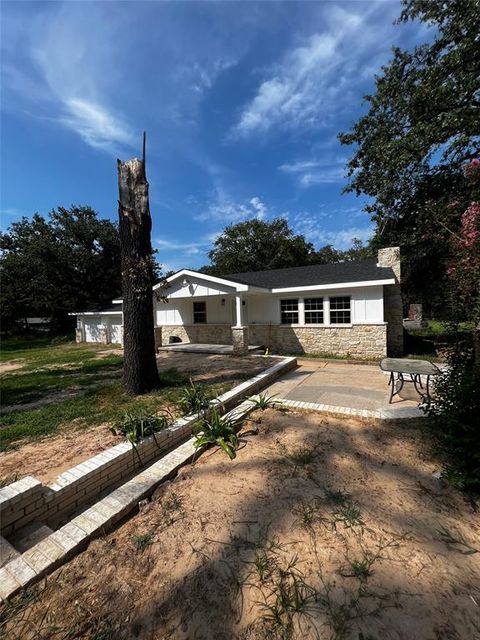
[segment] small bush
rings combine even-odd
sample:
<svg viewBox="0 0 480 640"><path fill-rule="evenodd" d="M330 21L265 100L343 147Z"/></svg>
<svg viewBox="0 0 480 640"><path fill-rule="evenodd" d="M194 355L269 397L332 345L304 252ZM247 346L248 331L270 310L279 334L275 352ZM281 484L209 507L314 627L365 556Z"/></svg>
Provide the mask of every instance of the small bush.
<svg viewBox="0 0 480 640"><path fill-rule="evenodd" d="M447 369L435 378L435 392L432 398L428 399L422 407L433 419L433 427L432 432L445 462L446 478L461 490L480 492L480 364L474 362L474 347L465 341L458 341L447 353Z"/></svg>

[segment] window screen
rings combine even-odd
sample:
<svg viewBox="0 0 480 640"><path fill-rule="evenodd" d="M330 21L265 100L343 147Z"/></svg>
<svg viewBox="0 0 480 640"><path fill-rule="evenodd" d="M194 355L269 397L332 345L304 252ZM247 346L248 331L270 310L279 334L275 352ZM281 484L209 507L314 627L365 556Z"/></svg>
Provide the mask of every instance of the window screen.
<svg viewBox="0 0 480 640"><path fill-rule="evenodd" d="M323 298L304 298L305 318L305 324L323 324L324 320L323 307Z"/></svg>
<svg viewBox="0 0 480 640"><path fill-rule="evenodd" d="M298 307L298 299L284 299L280 300L281 314L281 324L298 324L299 320Z"/></svg>
<svg viewBox="0 0 480 640"><path fill-rule="evenodd" d="M206 308L206 302L193 302L193 320L195 324L200 323L207 323Z"/></svg>
<svg viewBox="0 0 480 640"><path fill-rule="evenodd" d="M351 321L351 307L350 296L344 296L340 297L330 297L330 324L349 324Z"/></svg>

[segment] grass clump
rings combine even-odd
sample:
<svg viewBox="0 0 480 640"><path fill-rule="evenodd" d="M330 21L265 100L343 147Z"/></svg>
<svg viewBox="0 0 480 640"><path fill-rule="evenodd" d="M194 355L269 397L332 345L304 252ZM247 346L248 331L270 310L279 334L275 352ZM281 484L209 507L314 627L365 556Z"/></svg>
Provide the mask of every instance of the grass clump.
<svg viewBox="0 0 480 640"><path fill-rule="evenodd" d="M323 515L323 510L321 502L317 497L309 501L300 501L293 511L297 518L296 523L306 531L313 532L315 524L326 522L326 518Z"/></svg>
<svg viewBox="0 0 480 640"><path fill-rule="evenodd" d="M132 538L132 542L135 550L140 553L144 553L144 552L149 546L153 544L154 540L154 534L150 532L144 534L134 535Z"/></svg>
<svg viewBox="0 0 480 640"><path fill-rule="evenodd" d="M161 504L161 508L162 518L166 526L169 526L173 524L182 516L184 511L182 498L176 492L172 492L171 494L162 500Z"/></svg>

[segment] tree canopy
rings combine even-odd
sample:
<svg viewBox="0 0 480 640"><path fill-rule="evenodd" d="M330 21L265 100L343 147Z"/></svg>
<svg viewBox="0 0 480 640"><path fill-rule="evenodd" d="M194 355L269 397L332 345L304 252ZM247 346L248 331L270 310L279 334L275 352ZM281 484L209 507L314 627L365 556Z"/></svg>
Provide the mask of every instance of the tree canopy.
<svg viewBox="0 0 480 640"><path fill-rule="evenodd" d="M96 212L89 207L73 206L69 209L60 207L50 212L48 219L36 213L31 219L24 217L10 226L0 237L2 288L1 294L2 320L7 323L30 316L49 317L57 329L64 329L72 325L67 313L108 304L120 292L121 284L120 247L117 227L112 221L99 219Z"/></svg>
<svg viewBox="0 0 480 640"><path fill-rule="evenodd" d="M204 269L212 275L288 267L301 266L309 263L314 252L314 247L301 235L295 235L284 218L276 218L270 222L254 219L227 226L220 236L215 240L213 249L208 254L212 264Z"/></svg>
<svg viewBox="0 0 480 640"><path fill-rule="evenodd" d="M417 19L433 28L431 40L409 51L394 48L392 59L377 78L375 94L364 97L370 110L353 125L351 132L340 134L342 144L356 146L348 166L350 182L346 190L371 197L366 209L378 226L372 246L400 244L405 258L405 292L410 301L422 301L428 304L435 298L440 308L444 303L444 292L447 288L450 238L460 230L462 213L476 197L475 181L467 178L464 167L480 154L480 48L478 38L480 31L480 8L478 0L403 0L403 9L398 24Z"/></svg>
<svg viewBox="0 0 480 640"><path fill-rule="evenodd" d="M372 257L371 247L364 246L360 240L353 238L351 248L344 251L336 249L331 245L325 245L316 251L313 244L307 241L303 235L294 233L285 218L277 218L269 221L254 219L227 226L214 242L214 248L208 253L211 263L201 270L214 275L224 275L232 273L304 266L310 264L323 264L349 260L358 260Z"/></svg>

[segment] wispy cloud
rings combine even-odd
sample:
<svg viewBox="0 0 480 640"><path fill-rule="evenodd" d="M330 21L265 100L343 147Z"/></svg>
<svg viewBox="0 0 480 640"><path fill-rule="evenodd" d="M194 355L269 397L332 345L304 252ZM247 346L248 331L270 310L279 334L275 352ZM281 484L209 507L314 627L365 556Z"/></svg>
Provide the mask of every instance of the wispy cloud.
<svg viewBox="0 0 480 640"><path fill-rule="evenodd" d="M179 243L179 242L161 239L154 239L154 245L165 252L173 252L180 253L183 255L195 255L204 252L209 245L209 241L201 242Z"/></svg>
<svg viewBox="0 0 480 640"><path fill-rule="evenodd" d="M233 134L238 137L246 137L256 133L265 132L275 126L292 128L325 125L334 114L346 106L353 87L363 78L362 65L372 54L371 49L382 35L369 24L369 16L379 7L373 2L370 10L360 15L359 11L345 9L336 5L328 5L325 9L323 32L311 35L305 43L289 51L281 63L271 68L252 99L244 108L233 130Z"/></svg>
<svg viewBox="0 0 480 640"><path fill-rule="evenodd" d="M90 146L113 153L135 142L131 127L117 106L121 101L112 101L112 89L118 79L115 63L117 47L115 35L116 22L112 14L107 22L100 6L90 5L87 12L79 5L67 3L45 6L27 23L14 13L10 17L9 30L3 50L5 60L3 81L9 97L10 108L28 112L43 120L58 123L75 132ZM102 23L101 40L98 36L98 23ZM18 47L20 38L22 47L20 53Z"/></svg>
<svg viewBox="0 0 480 640"><path fill-rule="evenodd" d="M193 217L199 221L212 221L219 222L225 225L239 222L243 220L256 218L261 220L265 219L268 214L268 208L258 195L241 202L236 202L221 189L216 188L214 197L203 211Z"/></svg>
<svg viewBox="0 0 480 640"><path fill-rule="evenodd" d="M329 244L338 249L346 249L350 247L354 238L359 239L364 242L368 241L371 237L373 233L373 224L363 226L353 225L341 227L334 230L327 230L321 223L321 218L330 218L334 217L337 219L342 217L347 220L357 216L358 210L354 208L348 208L343 210L337 210L333 209L329 212L322 210L315 214L307 212L300 212L290 217L290 221L296 232L304 235L307 240L319 247Z"/></svg>
<svg viewBox="0 0 480 640"><path fill-rule="evenodd" d="M134 137L130 127L104 107L79 98L67 98L64 102L66 114L60 117L61 122L80 135L85 142L93 147L110 151L122 145L134 145Z"/></svg>
<svg viewBox="0 0 480 640"><path fill-rule="evenodd" d="M343 181L347 159L342 157L337 157L330 160L327 158L320 160L311 159L309 160L298 160L290 163L286 163L278 167L279 170L293 176L297 179L300 186L306 188L316 184L329 184Z"/></svg>

